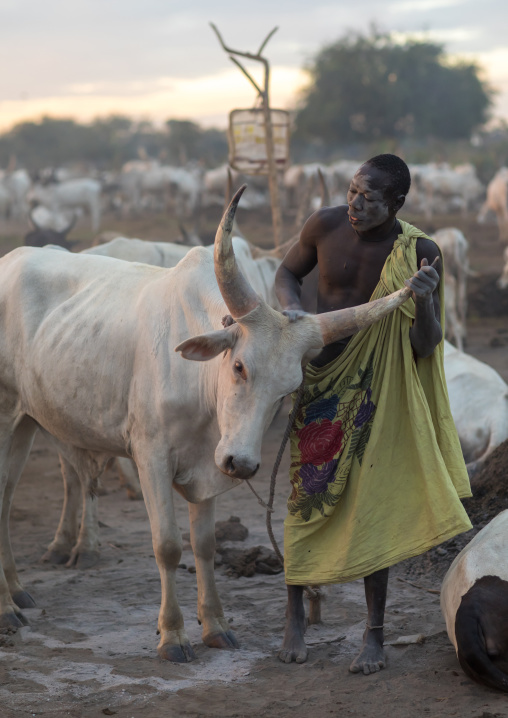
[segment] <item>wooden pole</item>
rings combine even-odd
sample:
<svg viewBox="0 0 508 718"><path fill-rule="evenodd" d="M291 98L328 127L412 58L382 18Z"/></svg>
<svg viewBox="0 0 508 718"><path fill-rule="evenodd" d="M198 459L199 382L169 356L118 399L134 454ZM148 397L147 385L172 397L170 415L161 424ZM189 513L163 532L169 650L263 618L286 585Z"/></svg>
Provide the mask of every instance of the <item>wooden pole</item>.
<svg viewBox="0 0 508 718"><path fill-rule="evenodd" d="M226 46L216 26L210 23L223 49L228 53L230 58L239 68L255 88L261 98L264 122L266 150L268 169L268 178L271 203L274 245L278 248L281 244L283 231L279 187L275 154L269 97L269 90L270 70L268 60L260 55L268 41L278 28L276 27L269 33L261 45L257 54L242 52L232 49ZM243 57L263 63L264 67L264 87L261 89L249 73L236 58L235 55Z"/></svg>

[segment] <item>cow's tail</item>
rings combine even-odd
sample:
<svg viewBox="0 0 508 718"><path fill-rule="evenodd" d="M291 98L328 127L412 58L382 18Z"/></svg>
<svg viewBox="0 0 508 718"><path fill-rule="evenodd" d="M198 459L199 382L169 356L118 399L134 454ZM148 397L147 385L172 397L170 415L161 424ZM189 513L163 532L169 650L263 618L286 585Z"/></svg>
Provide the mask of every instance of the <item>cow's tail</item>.
<svg viewBox="0 0 508 718"><path fill-rule="evenodd" d="M501 691L508 692L508 676L496 666L487 652L486 644L479 618L479 609L475 602L462 602L457 612L455 624L455 633L457 644L457 653L460 664L465 673L472 679L487 686Z"/></svg>

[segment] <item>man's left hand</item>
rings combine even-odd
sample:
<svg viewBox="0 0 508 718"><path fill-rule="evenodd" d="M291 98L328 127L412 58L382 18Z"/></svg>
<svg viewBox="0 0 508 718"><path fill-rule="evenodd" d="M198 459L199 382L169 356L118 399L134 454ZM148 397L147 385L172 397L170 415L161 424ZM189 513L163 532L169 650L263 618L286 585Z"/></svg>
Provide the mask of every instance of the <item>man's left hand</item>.
<svg viewBox="0 0 508 718"><path fill-rule="evenodd" d="M432 295L439 283L440 279L438 272L434 268L440 258L437 256L430 266L426 258L422 258L420 269L410 278L405 280L405 285L411 289L415 300L427 298Z"/></svg>

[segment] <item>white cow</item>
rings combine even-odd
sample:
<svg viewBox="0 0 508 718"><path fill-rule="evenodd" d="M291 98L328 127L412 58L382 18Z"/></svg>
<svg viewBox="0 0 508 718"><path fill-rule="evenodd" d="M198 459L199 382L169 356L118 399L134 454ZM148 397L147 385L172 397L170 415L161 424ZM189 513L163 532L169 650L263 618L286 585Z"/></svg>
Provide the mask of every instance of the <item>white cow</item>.
<svg viewBox="0 0 508 718"><path fill-rule="evenodd" d="M503 259L504 265L502 274L497 281L497 285L499 289L506 289L508 286L508 247L506 247L503 254Z"/></svg>
<svg viewBox="0 0 508 718"><path fill-rule="evenodd" d="M474 166L470 164L459 165L453 168L444 163L440 165L435 164L419 165L419 171L413 174L416 188L420 190L423 201L425 215L429 219L438 211L451 211L459 209L465 214L482 195L483 187L477 176Z"/></svg>
<svg viewBox="0 0 508 718"><path fill-rule="evenodd" d="M84 209L90 214L92 230L99 231L101 215L101 186L99 182L93 179L81 178L44 186L39 184L33 186L28 195L30 201L39 203L53 211L58 211Z"/></svg>
<svg viewBox="0 0 508 718"><path fill-rule="evenodd" d="M162 165L155 160L128 162L123 166L120 177L120 188L131 209L138 212L151 200L158 200L158 206L167 209L171 206L179 218L194 216L200 204L203 186L202 177L203 171L199 166L186 168L167 165Z"/></svg>
<svg viewBox="0 0 508 718"><path fill-rule="evenodd" d="M456 650L461 667L469 677L492 688L508 693L508 509L500 513L473 538L454 560L443 581L441 592L441 609L446 622L448 635Z"/></svg>
<svg viewBox="0 0 508 718"><path fill-rule="evenodd" d="M497 372L492 367L457 349L445 340L444 349L444 366L451 409L470 476L476 472L495 448L508 438L508 386Z"/></svg>
<svg viewBox="0 0 508 718"><path fill-rule="evenodd" d="M477 221L480 223L484 222L489 211L495 212L499 231L499 240L508 241L508 167L501 167L487 186L487 194L486 199L478 215Z"/></svg>
<svg viewBox="0 0 508 718"><path fill-rule="evenodd" d="M3 181L5 187L10 194L12 203L11 208L12 217L21 218L26 216L29 207L27 197L29 191L32 183L30 176L26 169L19 169L11 172L7 172Z"/></svg>
<svg viewBox="0 0 508 718"><path fill-rule="evenodd" d="M69 566L88 568L96 564L99 557L99 535L97 509L97 500L91 497L86 486L81 487L78 474L61 453L60 460L64 485L64 502L58 528L42 559L56 565L65 563ZM109 242L83 251L80 254L91 254L110 257L132 262L140 262L168 268L174 267L190 251L191 247L175 244L119 237ZM244 275L257 293L273 308L280 308L274 289L274 278L281 261L268 253L253 260L249 243L242 238L233 237L232 242L236 258ZM131 498L139 496L140 490L137 469L130 460L117 457L115 465L121 480ZM79 516L83 508L83 518L80 525ZM214 247L209 247L208 251L212 252Z"/></svg>
<svg viewBox="0 0 508 718"><path fill-rule="evenodd" d="M38 427L52 435L84 483L93 489L110 456L132 457L136 462L151 526L154 552L161 576L162 596L158 627L160 633L159 656L181 663L194 658L175 594L175 573L181 557L181 539L173 509L173 487L188 500L198 585L198 617L203 627L203 640L209 647L230 648L239 645L224 616L214 581L214 497L255 474L260 462L262 436L282 399L301 384L303 365L319 353L323 345L354 333L400 306L409 297L409 288L366 305L303 318L296 323L269 307L255 292L240 272L231 244L232 219L242 190L237 193L218 230L214 257L204 248L193 248L173 270L97 256L81 256L44 249L18 248L0 260L0 517L0 625L19 627L25 620L19 609L34 604L17 575L9 537L9 511L14 491ZM216 329L227 310L237 321L229 327ZM195 361L187 363L174 355L174 346L184 357Z"/></svg>
<svg viewBox="0 0 508 718"><path fill-rule="evenodd" d="M446 334L449 339L455 342L456 346L462 351L464 347L464 341L466 337L467 297L467 277L472 274L469 263L468 252L468 242L464 235L459 229L451 227L438 230L432 237L442 250L445 267L445 284L444 288L445 298Z"/></svg>

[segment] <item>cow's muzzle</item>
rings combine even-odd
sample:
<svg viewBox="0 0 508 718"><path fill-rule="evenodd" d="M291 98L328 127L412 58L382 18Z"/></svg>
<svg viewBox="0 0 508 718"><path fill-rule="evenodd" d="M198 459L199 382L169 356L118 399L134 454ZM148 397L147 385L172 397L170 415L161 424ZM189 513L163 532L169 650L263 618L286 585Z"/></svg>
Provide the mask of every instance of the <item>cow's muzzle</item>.
<svg viewBox="0 0 508 718"><path fill-rule="evenodd" d="M226 455L219 461L217 463L218 468L224 473L232 478L242 479L244 480L252 478L259 468L259 463L254 460L250 457L238 455Z"/></svg>

